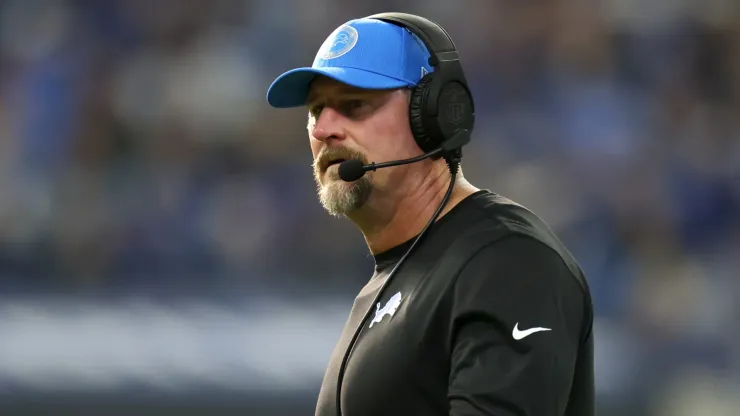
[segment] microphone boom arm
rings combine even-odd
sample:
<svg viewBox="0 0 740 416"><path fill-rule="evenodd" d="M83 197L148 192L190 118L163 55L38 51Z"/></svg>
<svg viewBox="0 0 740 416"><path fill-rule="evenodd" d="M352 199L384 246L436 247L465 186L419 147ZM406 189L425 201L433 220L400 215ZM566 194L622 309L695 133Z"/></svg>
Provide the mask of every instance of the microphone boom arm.
<svg viewBox="0 0 740 416"><path fill-rule="evenodd" d="M361 160L357 159L346 160L339 165L339 175L342 180L349 182L353 182L359 179L368 171L374 171L379 168L395 166L413 163L423 160L441 153L448 163L451 168L455 164L455 173L460 159L459 149L470 140L470 131L463 129L454 134L451 138L443 143L436 149L432 151L412 158L379 163L373 162L367 165L363 165Z"/></svg>
<svg viewBox="0 0 740 416"><path fill-rule="evenodd" d="M390 167L398 165L408 164L420 161L433 156L439 153L444 149L438 148L431 152L420 155L412 158L406 159L387 162L377 163L373 162L368 165L363 166L364 170L374 171L378 168Z"/></svg>

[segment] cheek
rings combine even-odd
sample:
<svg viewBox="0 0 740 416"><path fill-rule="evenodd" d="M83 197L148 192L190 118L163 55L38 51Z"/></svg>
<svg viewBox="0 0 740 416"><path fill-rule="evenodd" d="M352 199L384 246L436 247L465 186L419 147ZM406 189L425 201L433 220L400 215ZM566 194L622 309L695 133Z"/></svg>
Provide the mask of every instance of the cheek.
<svg viewBox="0 0 740 416"><path fill-rule="evenodd" d="M394 117L394 118L383 124L379 127L375 137L377 137L377 151L382 154L385 159L390 160L403 159L413 157L419 154L418 146L416 145L408 125L408 120Z"/></svg>

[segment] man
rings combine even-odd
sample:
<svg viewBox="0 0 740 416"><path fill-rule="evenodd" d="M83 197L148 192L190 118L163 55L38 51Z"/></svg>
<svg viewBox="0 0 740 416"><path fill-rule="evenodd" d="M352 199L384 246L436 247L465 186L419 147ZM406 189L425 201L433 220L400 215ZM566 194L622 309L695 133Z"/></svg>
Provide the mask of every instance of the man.
<svg viewBox="0 0 740 416"><path fill-rule="evenodd" d="M409 124L409 92L431 68L428 50L407 28L365 17L349 21L335 30L319 49L312 67L289 71L276 79L268 90L267 101L276 108L307 106L309 117L308 132L320 202L331 215L348 218L359 228L376 263L374 274L360 292L325 373L316 410L316 416L411 415L594 416L592 308L588 286L575 259L536 214L501 196L475 187L458 174L448 203L421 242L388 280L390 274L439 207L452 176L444 159L428 158L420 162L370 171L355 182L341 180L338 171L339 162L356 158L364 163L410 158L422 154Z"/></svg>

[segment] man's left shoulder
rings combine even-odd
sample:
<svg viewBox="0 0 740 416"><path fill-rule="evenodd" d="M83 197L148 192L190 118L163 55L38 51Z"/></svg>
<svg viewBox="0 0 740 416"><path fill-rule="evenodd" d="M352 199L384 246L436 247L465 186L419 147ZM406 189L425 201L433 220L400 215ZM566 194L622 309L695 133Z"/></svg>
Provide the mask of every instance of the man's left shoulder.
<svg viewBox="0 0 740 416"><path fill-rule="evenodd" d="M497 194L489 193L476 198L476 205L482 213L480 221L482 227L472 227L472 229L481 228L488 228L492 238L498 239L508 235L519 235L528 236L545 244L559 251L565 248L549 225L536 213L531 209L517 202Z"/></svg>
<svg viewBox="0 0 740 416"><path fill-rule="evenodd" d="M591 295L584 273L569 253L562 245L552 241L548 235L535 232L522 232L518 229L505 233L491 233L492 240L473 253L466 253L467 260L452 282L450 294L453 300L453 316L487 315L500 322L506 327L513 327L518 322L547 322L550 328L559 327L562 334L568 334L568 339L577 339L581 342L587 339L592 324L593 310Z"/></svg>
<svg viewBox="0 0 740 416"><path fill-rule="evenodd" d="M478 207L483 213L477 224L472 224L460 237L463 242L459 245L471 261L479 257L484 263L519 259L524 267L528 263L545 263L556 264L561 262L565 269L563 274L575 279L588 292L588 285L583 270L574 255L551 227L534 211L517 202L497 194L488 194L477 200Z"/></svg>

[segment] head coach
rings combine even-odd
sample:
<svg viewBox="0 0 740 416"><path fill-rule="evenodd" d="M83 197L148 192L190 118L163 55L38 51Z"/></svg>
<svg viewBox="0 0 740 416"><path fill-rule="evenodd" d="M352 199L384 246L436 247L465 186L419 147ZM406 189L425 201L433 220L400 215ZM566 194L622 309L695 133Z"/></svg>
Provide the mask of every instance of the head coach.
<svg viewBox="0 0 740 416"><path fill-rule="evenodd" d="M307 106L308 132L320 202L331 215L346 217L360 229L375 261L374 274L358 294L324 375L315 414L321 416L451 415L456 416L587 416L595 414L593 361L592 304L588 286L578 263L543 221L525 207L491 191L478 189L463 178L460 168L463 146L470 141L474 123L474 104L455 46L445 30L429 20L411 14L385 13L346 22L331 33L320 48L311 67L294 69L279 76L268 89L267 100L275 108Z"/></svg>

